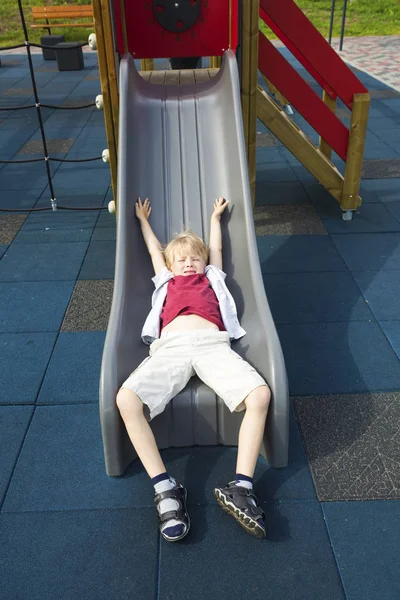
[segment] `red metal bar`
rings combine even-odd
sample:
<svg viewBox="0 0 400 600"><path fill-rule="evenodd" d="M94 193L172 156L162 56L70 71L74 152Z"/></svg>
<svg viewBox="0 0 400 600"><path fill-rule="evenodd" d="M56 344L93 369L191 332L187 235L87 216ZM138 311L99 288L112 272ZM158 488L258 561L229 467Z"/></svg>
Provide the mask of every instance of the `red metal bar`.
<svg viewBox="0 0 400 600"><path fill-rule="evenodd" d="M258 65L260 70L311 125L329 145L342 159L346 161L349 136L349 131L330 109L297 72L266 37L260 31L259 36L259 52Z"/></svg>
<svg viewBox="0 0 400 600"><path fill-rule="evenodd" d="M368 91L313 25L293 0L260 0L260 7L267 16L269 21L275 24L277 35L284 37L283 41L287 44L290 51L296 50L296 57L308 71L312 65L313 71L317 73L344 103L350 110L352 106L354 93L368 93Z"/></svg>

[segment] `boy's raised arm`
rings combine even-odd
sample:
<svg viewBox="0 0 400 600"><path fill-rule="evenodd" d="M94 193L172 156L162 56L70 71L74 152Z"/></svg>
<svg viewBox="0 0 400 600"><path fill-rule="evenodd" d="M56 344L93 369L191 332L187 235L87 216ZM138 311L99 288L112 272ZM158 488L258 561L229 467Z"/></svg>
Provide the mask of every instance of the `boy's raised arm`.
<svg viewBox="0 0 400 600"><path fill-rule="evenodd" d="M222 251L222 240L220 219L229 202L222 197L219 197L214 204L214 209L211 217L209 251L209 264L216 266L222 270L223 266Z"/></svg>
<svg viewBox="0 0 400 600"><path fill-rule="evenodd" d="M147 248L150 255L156 276L166 265L160 242L155 235L148 221L151 211L150 203L147 197L143 203L139 197L135 205L136 216L140 222L142 234Z"/></svg>

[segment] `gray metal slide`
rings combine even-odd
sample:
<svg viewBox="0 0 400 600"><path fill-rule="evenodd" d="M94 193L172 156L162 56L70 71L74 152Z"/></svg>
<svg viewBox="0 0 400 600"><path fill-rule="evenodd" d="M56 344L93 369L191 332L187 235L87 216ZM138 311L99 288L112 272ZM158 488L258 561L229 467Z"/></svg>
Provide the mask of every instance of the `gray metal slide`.
<svg viewBox="0 0 400 600"><path fill-rule="evenodd" d="M137 196L150 197L153 208L150 221L155 233L163 244L184 227L189 227L208 241L209 223L214 200L221 195L230 200L230 206L222 218L224 270L227 274L226 282L235 299L241 324L248 333L240 340L233 343L233 348L262 374L272 390L272 402L261 452L273 467L286 467L288 448L288 387L283 355L264 290L256 243L241 112L240 87L236 59L233 51L227 51L218 75L204 83L185 85L154 85L141 78L130 55L123 56L120 67L120 101L116 263L113 301L103 355L100 385L100 413L107 475L120 476L136 456L116 407L115 397L122 382L148 354L148 348L141 340L141 330L151 305L153 270L134 211ZM237 445L239 427L244 413L231 413L207 386L194 376L185 388L151 424L159 447L203 445Z"/></svg>

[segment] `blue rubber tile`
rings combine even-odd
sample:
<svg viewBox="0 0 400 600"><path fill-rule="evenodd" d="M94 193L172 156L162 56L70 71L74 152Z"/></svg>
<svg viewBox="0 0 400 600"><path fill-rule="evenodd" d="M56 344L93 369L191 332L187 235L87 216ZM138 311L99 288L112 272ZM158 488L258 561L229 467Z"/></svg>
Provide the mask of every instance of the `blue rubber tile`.
<svg viewBox="0 0 400 600"><path fill-rule="evenodd" d="M31 125L27 130L9 129L4 129L0 126L1 153L4 160L8 160L12 159L14 155L25 143L29 139L30 135L34 130L35 125ZM24 157L20 156L14 159L21 159Z"/></svg>
<svg viewBox="0 0 400 600"><path fill-rule="evenodd" d="M0 171L0 191L4 191L13 190L43 190L48 181L45 167L41 163L39 169L36 163L23 164L23 168L19 165L7 165Z"/></svg>
<svg viewBox="0 0 400 600"><path fill-rule="evenodd" d="M95 195L107 192L110 182L110 172L107 168L102 171L95 169L86 168L75 172L74 170L73 181L73 187L71 184L71 172L69 171L57 172L53 179L53 185L55 190L68 190L71 194L73 190L77 191L81 195Z"/></svg>
<svg viewBox="0 0 400 600"><path fill-rule="evenodd" d="M345 271L346 267L339 254L328 236L261 236L257 237L257 243L259 256L261 267L263 273L285 273L308 272L320 271L324 272Z"/></svg>
<svg viewBox="0 0 400 600"><path fill-rule="evenodd" d="M38 400L38 404L54 404L98 402L101 359L105 337L105 332L60 332L41 389Z"/></svg>
<svg viewBox="0 0 400 600"><path fill-rule="evenodd" d="M342 321L367 321L374 318L349 272L329 272L327 273L299 273L269 274L264 277L264 284L274 320L276 324L291 323L312 323Z"/></svg>
<svg viewBox="0 0 400 600"><path fill-rule="evenodd" d="M0 404L34 404L35 400L46 369L52 352L56 337L56 333L1 333L0 338L0 377L2 384L0 391Z"/></svg>
<svg viewBox="0 0 400 600"><path fill-rule="evenodd" d="M55 191L57 206L69 208L80 208L78 209L89 208L92 210L95 208L101 209L102 208L107 188L97 193L82 193L82 190L66 187L63 189L58 186ZM35 207L51 207L51 194L48 186L46 186L43 191Z"/></svg>
<svg viewBox="0 0 400 600"><path fill-rule="evenodd" d="M256 159L257 169L260 165L264 164L281 163L282 161L282 157L280 153L278 148L274 147L273 148L269 147L258 147L256 153Z"/></svg>
<svg viewBox="0 0 400 600"><path fill-rule="evenodd" d="M361 184L361 190L360 195L367 201L370 194L374 194L377 199L372 201L378 201L390 203L400 201L400 178L394 178L392 179L363 180Z"/></svg>
<svg viewBox="0 0 400 600"><path fill-rule="evenodd" d="M269 164L257 165L257 181L261 184L265 182L282 182L280 183L298 181L298 179L291 167L287 162L281 161L283 162Z"/></svg>
<svg viewBox="0 0 400 600"><path fill-rule="evenodd" d="M284 354L288 375L291 394L296 395L338 394L377 391L390 391L400 389L400 363L388 341L376 322L337 322L330 323L282 325L277 327Z"/></svg>
<svg viewBox="0 0 400 600"><path fill-rule="evenodd" d="M334 213L331 218L324 218L324 213L321 213L317 204L315 206L322 219L322 221L328 232L332 234L339 233L375 233L400 232L400 224L390 211L382 204L375 204L371 203L360 207L355 213L351 221L344 221L341 217L342 212L338 204L334 208Z"/></svg>
<svg viewBox="0 0 400 600"><path fill-rule="evenodd" d="M8 247L7 245L1 244L0 247L0 258L2 257Z"/></svg>
<svg viewBox="0 0 400 600"><path fill-rule="evenodd" d="M310 200L301 183L297 181L280 183L270 182L256 182L256 205L259 206L273 205L292 204L309 204Z"/></svg>
<svg viewBox="0 0 400 600"><path fill-rule="evenodd" d="M111 214L107 211L103 210L100 215L92 234L92 241L111 241L116 240L116 222L115 215Z"/></svg>
<svg viewBox="0 0 400 600"><path fill-rule="evenodd" d="M67 127L69 122L73 128L82 127L88 122L92 111L91 107L87 109L82 109L78 110L74 109L57 110L50 116L48 118L46 122L47 126L51 128L63 125Z"/></svg>
<svg viewBox="0 0 400 600"><path fill-rule="evenodd" d="M400 320L398 321L384 321L380 323L381 326L385 334L392 346L400 360Z"/></svg>
<svg viewBox="0 0 400 600"><path fill-rule="evenodd" d="M333 235L331 239L350 271L375 271L400 269L400 233L387 233L383 234L359 234Z"/></svg>
<svg viewBox="0 0 400 600"><path fill-rule="evenodd" d="M19 453L28 425L33 411L33 407L23 406L0 406L0 437L2 441L2 451L0 454L0 505L2 502Z"/></svg>
<svg viewBox="0 0 400 600"><path fill-rule="evenodd" d="M358 502L351 502L323 503L322 507L346 594L348 600L393 600L400 597L400 586L398 560L398 542L400 534L400 501L378 501Z"/></svg>
<svg viewBox="0 0 400 600"><path fill-rule="evenodd" d="M114 511L82 511L10 515L2 515L0 519L1 540L0 559L3 566L1 600L44 600L56 597L60 600L82 599L89 600L109 600L113 598L120 600L156 598L158 559L158 541L156 521L152 509L143 509L139 511L126 510Z"/></svg>
<svg viewBox="0 0 400 600"><path fill-rule="evenodd" d="M12 244L4 256L0 264L0 281L4 282L25 281L75 281L77 277L84 258L87 247L87 242L78 242L72 243L63 242L59 243Z"/></svg>
<svg viewBox="0 0 400 600"><path fill-rule="evenodd" d="M328 600L341 600L345 597L319 504L315 502L305 503L289 503L267 506L267 520L270 531L269 540L259 540L249 535L229 516L217 506L191 508L192 525L190 534L179 544L161 544L160 552L159 599L190 600L203 600L205 596L205 581L214 598L227 598L233 594L239 598L251 598L255 600L276 600L282 598L289 600L308 600L313 597ZM184 569L181 563L184 555Z"/></svg>
<svg viewBox="0 0 400 600"><path fill-rule="evenodd" d="M387 204L387 207L389 211L393 214L400 224L400 200L397 202L391 202Z"/></svg>
<svg viewBox="0 0 400 600"><path fill-rule="evenodd" d="M30 214L14 239L13 244L18 244L66 242L81 242L88 241L91 237L99 213L96 211L60 211L35 212Z"/></svg>
<svg viewBox="0 0 400 600"><path fill-rule="evenodd" d="M89 246L88 250L79 275L79 279L114 279L115 263L115 241L92 241Z"/></svg>
<svg viewBox="0 0 400 600"><path fill-rule="evenodd" d="M387 144L382 142L377 144L367 144L364 151L364 160L384 159L397 158L399 157L399 155L394 148Z"/></svg>
<svg viewBox="0 0 400 600"><path fill-rule="evenodd" d="M89 164L91 172L100 170L109 171L109 165L102 160L102 151L108 145L102 144L95 147L93 147L89 150L84 150L70 151L65 158L75 162L66 162L61 164L59 171L60 174L65 174L66 172L75 177L76 174L86 171ZM91 160L87 162L79 162L81 159L94 158L97 160Z"/></svg>
<svg viewBox="0 0 400 600"><path fill-rule="evenodd" d="M0 332L13 332L58 331L74 287L74 281L69 282L28 282L0 283L0 296L2 300L0 307Z"/></svg>
<svg viewBox="0 0 400 600"><path fill-rule="evenodd" d="M353 276L367 302L378 321L383 320L400 320L400 304L399 300L400 278L400 270L390 270L392 271L370 272L353 272Z"/></svg>

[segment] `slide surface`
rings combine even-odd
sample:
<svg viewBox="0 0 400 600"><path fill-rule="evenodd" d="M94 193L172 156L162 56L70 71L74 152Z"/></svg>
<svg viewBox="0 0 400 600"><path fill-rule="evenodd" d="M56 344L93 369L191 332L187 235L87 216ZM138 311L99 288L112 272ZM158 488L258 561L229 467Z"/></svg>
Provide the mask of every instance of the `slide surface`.
<svg viewBox="0 0 400 600"><path fill-rule="evenodd" d="M273 396L262 452L273 466L285 466L287 462L288 434L288 387L282 351L265 294L256 244L240 103L240 87L235 54L227 51L218 75L204 83L185 85L152 85L140 76L130 55L123 56L120 67L120 102L116 264L113 302L103 355L100 386L100 412L107 474L120 476L135 456L115 404L115 396L122 382L148 354L148 348L141 340L141 330L151 305L153 269L133 209L138 196L150 198L152 204L151 225L162 244L184 227L189 227L208 242L209 225L214 199L222 195L231 203L222 220L224 270L227 274L226 282L236 302L239 319L247 334L231 346L261 373L271 388ZM207 386L194 377L187 386L151 424L159 447L224 444L237 446L237 435L244 413L231 413Z"/></svg>

